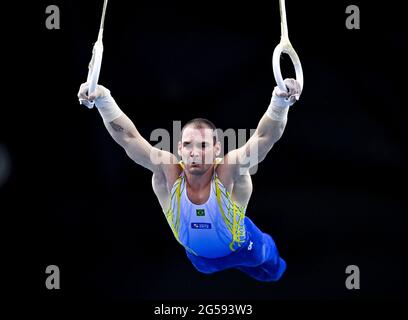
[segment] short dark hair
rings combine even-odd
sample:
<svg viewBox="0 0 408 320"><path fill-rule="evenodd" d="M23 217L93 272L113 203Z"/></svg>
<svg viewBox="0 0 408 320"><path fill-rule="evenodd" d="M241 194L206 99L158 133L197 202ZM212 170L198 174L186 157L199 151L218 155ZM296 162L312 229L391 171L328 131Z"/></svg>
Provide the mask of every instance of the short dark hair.
<svg viewBox="0 0 408 320"><path fill-rule="evenodd" d="M217 128L216 127L214 124L214 123L207 119L203 118L194 118L185 123L183 127L182 128L182 133L186 127L191 126L196 129L208 128L213 130L214 135L213 136L213 140L214 146L218 140Z"/></svg>

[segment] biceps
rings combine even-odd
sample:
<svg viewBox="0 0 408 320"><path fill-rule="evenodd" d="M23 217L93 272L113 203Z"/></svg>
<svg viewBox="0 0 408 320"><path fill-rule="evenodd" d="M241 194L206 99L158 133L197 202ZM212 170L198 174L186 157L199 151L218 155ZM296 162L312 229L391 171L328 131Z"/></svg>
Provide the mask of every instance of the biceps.
<svg viewBox="0 0 408 320"><path fill-rule="evenodd" d="M124 147L128 156L134 161L138 164L153 171L155 166L154 160L153 152L155 152L153 147L150 144L150 143L143 138L133 138L129 139Z"/></svg>
<svg viewBox="0 0 408 320"><path fill-rule="evenodd" d="M170 164L177 164L177 159L174 155L167 151L158 149L158 148L151 146L151 144L143 138L138 139L134 138L129 140L125 147L126 152L131 159L140 165L152 171L152 172L161 171L163 165Z"/></svg>
<svg viewBox="0 0 408 320"><path fill-rule="evenodd" d="M261 138L256 132L247 142L244 146L230 152L226 156L226 163L234 167L236 171L240 169L249 169L257 164L262 161L272 146L262 136Z"/></svg>
<svg viewBox="0 0 408 320"><path fill-rule="evenodd" d="M256 131L245 144L241 147L237 149L232 152L232 158L235 162L237 164L241 167L247 167L252 160L258 158L259 148L260 139Z"/></svg>

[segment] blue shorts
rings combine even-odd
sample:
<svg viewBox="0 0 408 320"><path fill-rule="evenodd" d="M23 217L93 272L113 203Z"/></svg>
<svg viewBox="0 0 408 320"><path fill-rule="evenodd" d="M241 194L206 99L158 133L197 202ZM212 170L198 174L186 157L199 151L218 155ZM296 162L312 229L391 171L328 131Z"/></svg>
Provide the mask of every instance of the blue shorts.
<svg viewBox="0 0 408 320"><path fill-rule="evenodd" d="M205 273L212 273L231 268L235 268L260 281L276 281L280 279L286 268L286 262L280 257L274 241L270 235L262 232L248 217L245 217L246 235L246 240L242 247L236 251L224 257L216 258L206 258L194 255L186 251L187 256L198 271Z"/></svg>

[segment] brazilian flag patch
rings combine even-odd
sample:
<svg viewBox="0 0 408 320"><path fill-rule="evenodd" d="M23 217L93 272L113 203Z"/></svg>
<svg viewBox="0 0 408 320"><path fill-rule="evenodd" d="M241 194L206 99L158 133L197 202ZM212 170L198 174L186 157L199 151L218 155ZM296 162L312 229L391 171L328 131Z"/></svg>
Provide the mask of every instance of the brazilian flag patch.
<svg viewBox="0 0 408 320"><path fill-rule="evenodd" d="M196 209L196 215L199 216L205 216L205 210L203 209Z"/></svg>

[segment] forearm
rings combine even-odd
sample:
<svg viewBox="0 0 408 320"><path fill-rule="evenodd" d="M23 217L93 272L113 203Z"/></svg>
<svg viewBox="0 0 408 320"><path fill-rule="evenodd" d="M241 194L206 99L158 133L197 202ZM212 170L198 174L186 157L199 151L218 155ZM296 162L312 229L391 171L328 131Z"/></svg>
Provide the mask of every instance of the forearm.
<svg viewBox="0 0 408 320"><path fill-rule="evenodd" d="M152 163L151 158L156 155L154 150L149 142L143 138L131 120L124 114L115 101L110 95L106 95L95 102L98 108L97 108L102 118L106 128L112 137L118 144L124 148L128 156L137 163L149 169L154 170L156 166Z"/></svg>
<svg viewBox="0 0 408 320"><path fill-rule="evenodd" d="M264 114L259 123L257 128L255 132L248 142L246 153L248 157L255 154L257 155L257 163L263 161L267 154L272 148L275 143L282 137L287 122L287 118L281 121L271 119L268 115Z"/></svg>
<svg viewBox="0 0 408 320"><path fill-rule="evenodd" d="M112 137L116 142L124 148L128 156L137 163L154 172L161 171L161 163L174 163L173 155L152 146L147 140L142 137L131 120L125 115L119 107L107 88L98 85L95 91L88 96L89 83L83 83L80 87L78 94L81 104L84 101L95 101L95 105L104 122L105 126Z"/></svg>
<svg viewBox="0 0 408 320"><path fill-rule="evenodd" d="M282 137L287 122L287 118L280 120L274 120L265 113L262 117L258 124L256 131L257 135L258 135L259 143L268 144L272 146L275 143Z"/></svg>
<svg viewBox="0 0 408 320"><path fill-rule="evenodd" d="M159 152L158 150L154 150L149 142L143 138L133 123L123 112L121 116L109 122L104 121L105 126L112 137L116 142L124 148L128 156L137 163L152 170L155 167L150 158L156 155L151 152Z"/></svg>
<svg viewBox="0 0 408 320"><path fill-rule="evenodd" d="M300 96L301 90L300 84L294 79L285 79L284 82L288 90L287 92L282 91L277 87L274 88L271 101L266 111L259 122L256 130L244 146L230 152L224 157L224 163L230 164L225 168L232 168L231 175L238 178L242 173L241 169L249 169L255 166L263 160L276 142L281 138L285 129L287 122L287 116L290 108Z"/></svg>
<svg viewBox="0 0 408 320"><path fill-rule="evenodd" d="M142 140L143 139L136 128L132 121L125 115L116 102L114 98L110 95L110 91L106 89L103 89L103 94L95 102L99 113L108 131L112 137L117 143L123 147L127 147L126 146L132 138L133 139Z"/></svg>
<svg viewBox="0 0 408 320"><path fill-rule="evenodd" d="M256 148L259 160L259 162L263 160L272 147L282 136L286 126L288 113L292 104L296 101L296 97L300 94L300 87L296 81L292 80L285 80L290 92L281 92L278 87L275 88L272 97L270 104L260 121L257 128L253 144L256 146L249 146L252 148Z"/></svg>
<svg viewBox="0 0 408 320"><path fill-rule="evenodd" d="M259 122L256 130L245 146L244 151L245 149L244 155L245 159L250 159L253 166L254 165L264 160L264 159L275 143L282 137L287 121L287 117L289 110L289 106L284 106L284 101L279 100L280 98L274 95L267 110L264 114Z"/></svg>

